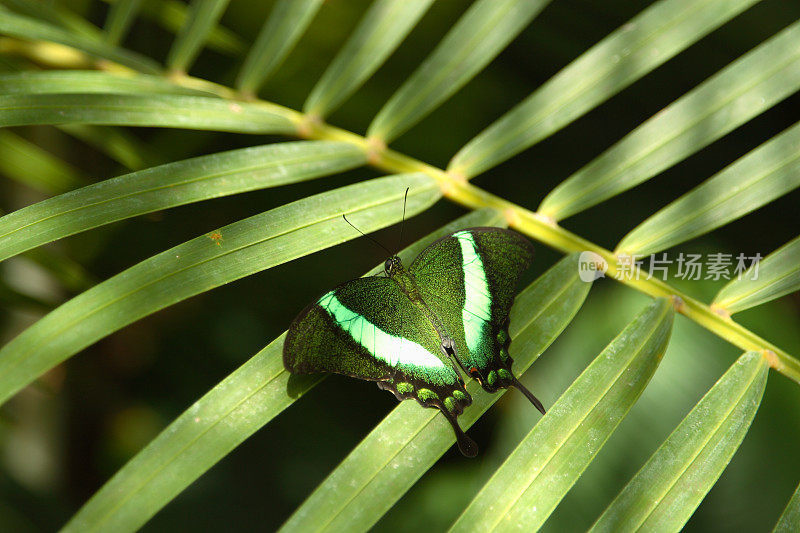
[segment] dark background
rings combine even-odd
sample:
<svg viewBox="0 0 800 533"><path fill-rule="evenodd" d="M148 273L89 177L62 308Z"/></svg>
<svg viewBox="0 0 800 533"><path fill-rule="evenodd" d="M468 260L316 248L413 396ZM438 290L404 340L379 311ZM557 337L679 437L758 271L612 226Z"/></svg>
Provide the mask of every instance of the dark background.
<svg viewBox="0 0 800 533"><path fill-rule="evenodd" d="M357 276L385 259L382 251L362 238L202 294L133 324L70 359L0 410L0 523L12 529L51 530L61 525L120 467L184 409L282 332L301 308L330 287ZM192 485L145 526L148 530L211 529L269 530L278 527L317 485L396 404L396 399L367 382L332 376L312 390ZM474 180L477 185L533 210L551 189L655 113L748 50L800 17L800 3L765 0L555 135ZM652 2L558 0L549 5L487 69L391 146L441 168L464 143L583 52ZM736 358L740 351L679 316L669 351L644 396L545 527L558 530L587 528L690 408ZM753 427L729 468L689 522L687 530L770 530L800 478L800 460L796 453L800 427L800 387L774 372ZM101 281L150 256L210 230L303 197L381 174L366 168L319 180L213 200L129 220L63 240L52 246L81 263L93 278ZM438 529L449 525L539 416L518 393L507 394L469 431L483 451L475 461L450 450L378 525L388 530ZM795 95L679 164L638 187L562 222L566 228L609 249L643 219L798 120L800 99ZM647 298L610 280L598 281L577 319L522 379L548 406L646 302ZM298 109L365 9L367 0L328 0L296 48L259 94L262 98ZM362 135L379 108L433 48L470 2L439 0L392 57L329 121ZM799 234L798 191L702 238L681 245L669 253L721 251L767 254ZM169 130L133 129L158 163L278 140L274 137ZM18 128L14 131L69 161L97 181L126 172L120 166L85 145L50 128ZM799 299L795 294L736 318L790 353L800 354ZM221 22L251 44L273 2L233 0ZM163 61L174 37L152 22L139 19L124 45ZM205 50L190 73L231 86L243 58ZM404 232L410 242L465 212L443 200L431 210L406 222ZM0 311L0 338L8 340L43 313L40 309L2 304ZM3 178L0 182L0 208L8 212L45 197ZM63 2L101 26L108 8L102 1ZM531 282L560 256L537 243L538 257L526 280ZM685 291L708 302L721 284L676 282ZM0 274L37 275L23 259L0 266ZM44 300L62 302L71 292L54 286ZM375 234L384 243L396 241L397 226Z"/></svg>

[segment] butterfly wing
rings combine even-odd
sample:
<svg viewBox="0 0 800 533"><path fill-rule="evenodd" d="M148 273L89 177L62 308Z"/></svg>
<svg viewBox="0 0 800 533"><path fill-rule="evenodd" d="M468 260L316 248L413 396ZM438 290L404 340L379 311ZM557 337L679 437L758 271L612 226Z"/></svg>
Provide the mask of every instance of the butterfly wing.
<svg viewBox="0 0 800 533"><path fill-rule="evenodd" d="M544 411L537 399L520 385L511 372L512 361L508 353L510 338L508 331L508 316L514 299L519 278L532 262L533 248L529 241L515 232L499 228L472 228L453 233L433 243L416 258L409 269L427 305L441 320L455 344L456 357L466 372L480 382L484 389L490 392L513 385L519 387L539 409Z"/></svg>
<svg viewBox="0 0 800 533"><path fill-rule="evenodd" d="M367 277L351 281L327 293L301 313L292 324L285 340L283 355L285 368L293 373L332 372L378 382L378 386L391 391L400 399L414 398L426 407L438 407L453 424L456 418L471 401L463 382L447 357L441 350L441 340L434 326L418 307L413 304L395 281L389 278Z"/></svg>

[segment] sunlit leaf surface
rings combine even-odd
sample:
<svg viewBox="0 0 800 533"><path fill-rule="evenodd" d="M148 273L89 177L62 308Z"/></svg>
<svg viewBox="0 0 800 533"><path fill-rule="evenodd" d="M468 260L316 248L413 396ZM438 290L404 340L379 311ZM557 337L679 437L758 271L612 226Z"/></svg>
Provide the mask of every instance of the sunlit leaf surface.
<svg viewBox="0 0 800 533"><path fill-rule="evenodd" d="M216 98L170 95L80 94L19 94L0 97L0 127L42 124L87 124L165 127L235 132L240 133L296 133L296 125L284 116L263 105L231 102Z"/></svg>
<svg viewBox="0 0 800 533"><path fill-rule="evenodd" d="M110 60L142 72L151 73L156 73L161 70L160 66L152 59L124 49L115 47L102 41L71 32L65 29L31 18L16 14L3 8L0 11L0 34L34 40L42 40L60 44L80 50L96 58Z"/></svg>
<svg viewBox="0 0 800 533"><path fill-rule="evenodd" d="M48 71L26 71L0 74L0 95L20 95L70 93L100 93L140 95L144 93L199 95L208 95L207 92L177 85L160 76L145 74L112 74L107 72L84 70L52 70Z"/></svg>
<svg viewBox="0 0 800 533"><path fill-rule="evenodd" d="M655 3L601 41L569 65L464 146L453 158L448 167L452 171L470 178L502 162L554 133L662 64L759 0L663 0Z"/></svg>
<svg viewBox="0 0 800 533"><path fill-rule="evenodd" d="M410 31L431 4L432 0L375 0L359 24L315 86L304 105L304 112L323 118L350 96L385 60L395 49Z"/></svg>
<svg viewBox="0 0 800 533"><path fill-rule="evenodd" d="M359 166L366 162L366 155L355 146L346 143L323 141L303 141L288 143L279 143L230 151L163 165L111 179L43 201L19 210L0 218L0 261L20 252L60 238L119 220L183 204L316 178Z"/></svg>
<svg viewBox="0 0 800 533"><path fill-rule="evenodd" d="M625 236L616 248L618 253L646 255L666 249L709 232L742 216L782 196L800 186L800 122L741 158L702 184L654 214Z"/></svg>
<svg viewBox="0 0 800 533"><path fill-rule="evenodd" d="M246 93L255 93L260 86L268 77L282 62L300 38L322 4L322 0L278 0L255 42L251 48L237 79L237 85L240 90Z"/></svg>
<svg viewBox="0 0 800 533"><path fill-rule="evenodd" d="M228 4L229 0L192 0L189 10L187 20L180 28L172 47L169 52L166 63L171 70L184 72L188 70L191 65L199 54L210 33L223 13Z"/></svg>
<svg viewBox="0 0 800 533"><path fill-rule="evenodd" d="M563 219L642 183L689 156L771 107L800 89L800 23L795 23L727 67L645 122L612 147L574 174L549 194L538 209L541 213L557 220Z"/></svg>
<svg viewBox="0 0 800 533"><path fill-rule="evenodd" d="M617 497L593 526L592 532L641 531L676 531L680 530L721 474L740 445L759 407L767 380L768 365L760 353L748 352L741 356L736 362L692 410Z"/></svg>
<svg viewBox="0 0 800 533"><path fill-rule="evenodd" d="M713 304L732 313L744 310L759 305L795 291L800 290L800 236L780 248L755 265L751 266L743 273L730 281L715 297Z"/></svg>
<svg viewBox="0 0 800 533"><path fill-rule="evenodd" d="M477 0L443 39L436 49L398 90L379 112L368 129L368 135L387 143L394 139L416 123L455 92L483 68L548 4L550 0Z"/></svg>
<svg viewBox="0 0 800 533"><path fill-rule="evenodd" d="M666 348L671 331L673 316L672 302L659 298L651 304L618 335L574 382L523 440L481 490L452 527L451 531L486 531L519 529L534 531L540 527L600 450L608 438L638 398L655 371Z"/></svg>
<svg viewBox="0 0 800 533"><path fill-rule="evenodd" d="M793 533L800 529L800 486L798 486L780 517L778 522L773 530L773 533Z"/></svg>

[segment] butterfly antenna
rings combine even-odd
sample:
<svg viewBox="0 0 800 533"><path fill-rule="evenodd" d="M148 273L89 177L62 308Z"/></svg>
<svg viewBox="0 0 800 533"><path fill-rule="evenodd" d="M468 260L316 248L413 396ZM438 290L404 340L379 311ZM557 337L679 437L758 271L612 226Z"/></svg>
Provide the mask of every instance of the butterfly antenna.
<svg viewBox="0 0 800 533"><path fill-rule="evenodd" d="M385 251L391 256L394 254L389 250L378 241L371 236L363 232L349 221L347 219L345 214L341 215L346 222L363 236L366 237Z"/></svg>
<svg viewBox="0 0 800 533"><path fill-rule="evenodd" d="M456 417L444 408L441 411L452 427L456 437L459 450L465 457L475 457L478 452L478 446L475 441L465 434L458 424Z"/></svg>
<svg viewBox="0 0 800 533"><path fill-rule="evenodd" d="M402 237L405 217L406 212L407 196L410 188L407 188L405 192L404 199L403 209L403 213L401 221L399 240L397 248L398 252L400 250L402 245L403 241Z"/></svg>
<svg viewBox="0 0 800 533"><path fill-rule="evenodd" d="M519 382L517 378L512 376L512 385L525 395L529 400L543 415L546 414L545 410L541 402L523 385Z"/></svg>

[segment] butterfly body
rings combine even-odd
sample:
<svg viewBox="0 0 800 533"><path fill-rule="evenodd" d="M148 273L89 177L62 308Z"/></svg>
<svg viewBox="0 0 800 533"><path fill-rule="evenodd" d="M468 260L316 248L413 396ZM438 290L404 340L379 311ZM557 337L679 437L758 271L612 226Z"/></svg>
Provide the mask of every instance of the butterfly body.
<svg viewBox="0 0 800 533"><path fill-rule="evenodd" d="M517 279L532 260L532 248L527 240L512 232L496 228L473 228L449 234L430 245L406 269L399 257L393 256L385 262L385 276L354 279L330 291L306 308L292 323L284 345L284 364L291 373L334 372L377 382L379 387L393 392L398 399L415 399L424 406L440 409L455 430L461 452L472 457L478 448L462 431L455 420L472 401L462 376L473 377L490 393L512 385L520 387L542 412L540 403L520 385L512 373L509 352L508 315L514 296Z"/></svg>

